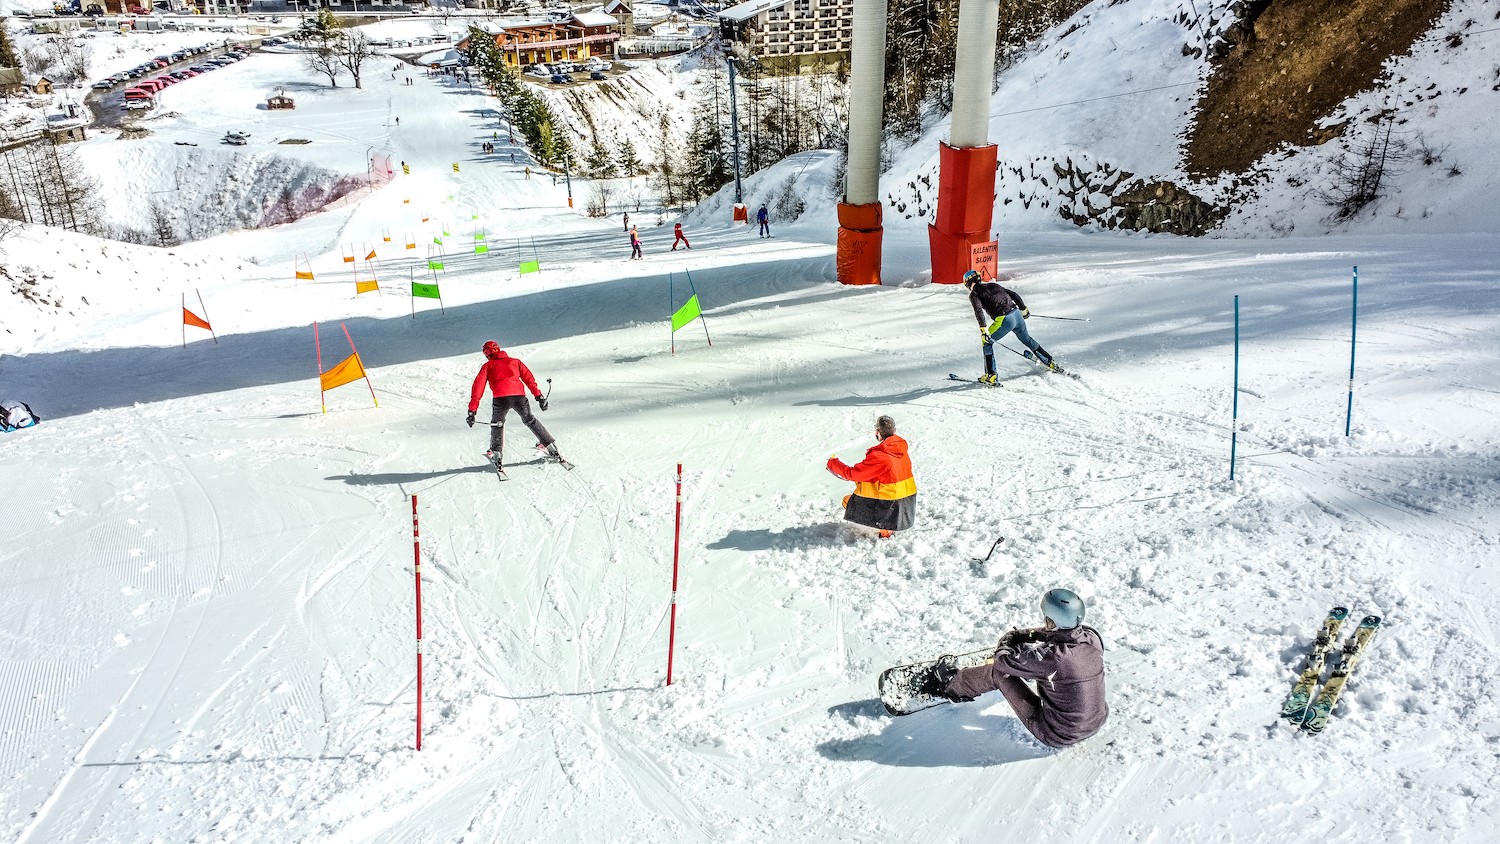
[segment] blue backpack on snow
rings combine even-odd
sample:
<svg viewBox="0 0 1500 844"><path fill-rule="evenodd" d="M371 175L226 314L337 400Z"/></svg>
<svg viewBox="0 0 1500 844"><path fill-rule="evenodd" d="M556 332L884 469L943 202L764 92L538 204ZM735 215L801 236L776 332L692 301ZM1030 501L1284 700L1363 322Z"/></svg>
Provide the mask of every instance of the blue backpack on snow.
<svg viewBox="0 0 1500 844"><path fill-rule="evenodd" d="M23 428L33 427L40 420L26 403L14 400L0 400L0 432L9 432Z"/></svg>

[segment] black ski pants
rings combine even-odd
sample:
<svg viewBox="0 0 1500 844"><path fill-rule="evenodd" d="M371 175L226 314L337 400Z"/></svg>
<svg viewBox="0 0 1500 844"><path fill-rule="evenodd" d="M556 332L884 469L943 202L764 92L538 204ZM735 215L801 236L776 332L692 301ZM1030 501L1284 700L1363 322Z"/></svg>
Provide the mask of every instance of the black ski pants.
<svg viewBox="0 0 1500 844"><path fill-rule="evenodd" d="M532 412L528 398L524 395L493 397L492 402L492 424L490 438L490 450L499 454L503 447L504 424L508 411L515 410L523 422L543 445L552 445L555 440L540 421Z"/></svg>

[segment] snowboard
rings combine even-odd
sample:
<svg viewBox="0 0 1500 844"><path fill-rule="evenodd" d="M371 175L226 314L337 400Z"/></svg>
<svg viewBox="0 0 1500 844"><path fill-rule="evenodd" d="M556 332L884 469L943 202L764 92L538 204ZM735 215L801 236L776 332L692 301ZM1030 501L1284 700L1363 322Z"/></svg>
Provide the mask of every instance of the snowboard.
<svg viewBox="0 0 1500 844"><path fill-rule="evenodd" d="M950 702L945 698L930 696L917 691L939 662L941 658L888 668L880 674L878 683L879 697L888 714L895 716L905 715ZM954 665L960 669L971 668L992 663L995 649L988 648L983 650L953 656Z"/></svg>

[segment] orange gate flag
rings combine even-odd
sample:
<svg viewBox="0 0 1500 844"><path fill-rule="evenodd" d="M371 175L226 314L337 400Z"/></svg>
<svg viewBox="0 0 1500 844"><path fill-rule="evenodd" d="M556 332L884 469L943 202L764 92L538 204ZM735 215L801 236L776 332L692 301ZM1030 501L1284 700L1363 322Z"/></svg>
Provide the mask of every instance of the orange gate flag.
<svg viewBox="0 0 1500 844"><path fill-rule="evenodd" d="M199 317L184 306L183 311L183 320L184 324L205 329L212 331L212 328L209 322Z"/></svg>
<svg viewBox="0 0 1500 844"><path fill-rule="evenodd" d="M357 352L352 354L334 367L321 374L321 385L324 392L365 377L365 372Z"/></svg>

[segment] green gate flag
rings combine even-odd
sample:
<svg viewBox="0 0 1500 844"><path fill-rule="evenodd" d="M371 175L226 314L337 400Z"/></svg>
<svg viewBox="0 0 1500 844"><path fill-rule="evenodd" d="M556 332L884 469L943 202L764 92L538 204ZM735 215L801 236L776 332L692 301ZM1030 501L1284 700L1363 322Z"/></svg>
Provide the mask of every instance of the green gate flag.
<svg viewBox="0 0 1500 844"><path fill-rule="evenodd" d="M477 243L474 250L476 254L483 254L488 253L489 249L487 245L483 243Z"/></svg>
<svg viewBox="0 0 1500 844"><path fill-rule="evenodd" d="M672 317L672 332L676 331L701 315L701 310L698 298L695 293Z"/></svg>
<svg viewBox="0 0 1500 844"><path fill-rule="evenodd" d="M519 264L519 274L526 274L540 271L540 266L539 261L534 260L532 261L524 261Z"/></svg>
<svg viewBox="0 0 1500 844"><path fill-rule="evenodd" d="M436 260L429 259L428 266L430 270L444 270L445 268L443 262Z"/></svg>
<svg viewBox="0 0 1500 844"><path fill-rule="evenodd" d="M435 284L420 283L412 282L412 297L440 299L439 285Z"/></svg>

